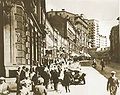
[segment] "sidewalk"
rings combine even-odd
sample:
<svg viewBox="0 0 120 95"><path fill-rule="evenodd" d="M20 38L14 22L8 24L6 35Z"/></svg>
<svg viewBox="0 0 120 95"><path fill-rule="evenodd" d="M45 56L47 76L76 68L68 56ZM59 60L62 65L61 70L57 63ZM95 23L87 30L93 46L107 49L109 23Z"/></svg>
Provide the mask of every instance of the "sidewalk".
<svg viewBox="0 0 120 95"><path fill-rule="evenodd" d="M65 89L60 83L58 87L58 92L57 92L52 89L51 90L51 85L49 86L47 92L48 90L48 95L109 95L109 90L107 93L106 87L107 79L97 71L93 68L89 66L82 66L82 70L86 73L86 78L85 76L86 82L86 84L84 85L71 85L70 88L71 89L70 93L66 93L65 90ZM11 82L15 80L13 79L9 79L10 78L6 79L6 80ZM99 69L101 69L99 64L98 62L97 69L101 70ZM116 95L120 95L120 89L118 89L118 94ZM16 95L15 91L14 93L10 93L10 95ZM103 71L102 72L106 73L107 70L106 69ZM32 91L31 94L29 95L32 95ZM99 88L97 87L98 85L99 87ZM107 66L106 68L108 68Z"/></svg>
<svg viewBox="0 0 120 95"><path fill-rule="evenodd" d="M16 78L6 78L6 82L10 85L11 89L15 90L15 92L10 92L10 95L16 95L16 86L15 82ZM61 84L59 84L58 87L58 92L57 92L52 89L51 88L52 85L49 85L48 90L47 88L48 95L60 95L61 92L59 88L63 88ZM33 92L30 92L30 95L33 95Z"/></svg>
<svg viewBox="0 0 120 95"><path fill-rule="evenodd" d="M100 60L97 60L97 66L96 70L97 70L103 75L107 78L109 78L111 71L116 71L116 76L120 81L120 64L118 63L119 64L111 62L110 64L106 64L104 70L102 72L101 69Z"/></svg>

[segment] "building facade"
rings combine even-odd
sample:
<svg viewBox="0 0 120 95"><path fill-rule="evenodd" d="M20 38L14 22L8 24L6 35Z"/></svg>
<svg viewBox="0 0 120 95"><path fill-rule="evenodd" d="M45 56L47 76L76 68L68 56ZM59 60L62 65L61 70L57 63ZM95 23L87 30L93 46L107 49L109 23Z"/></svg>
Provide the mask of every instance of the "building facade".
<svg viewBox="0 0 120 95"><path fill-rule="evenodd" d="M111 59L115 62L120 62L120 50L119 52L120 48L120 39L119 41L120 37L119 25L116 26L113 26L110 33L110 53Z"/></svg>
<svg viewBox="0 0 120 95"><path fill-rule="evenodd" d="M83 16L83 14L80 15L71 13L66 11L64 10L66 9L62 9L62 11L54 11L52 8L51 11L47 12L47 14L49 17L53 17L53 16L57 15L65 19L69 19L69 20L74 27L75 33L75 37L74 42L77 43L75 47L77 51L75 52L80 53L78 52L82 51L86 52L88 47L88 41L89 43L88 35L89 31L88 33L89 29L88 28L88 23ZM64 24L63 25L64 27Z"/></svg>
<svg viewBox="0 0 120 95"><path fill-rule="evenodd" d="M89 36L91 47L92 48L99 48L99 28L98 21L94 19L92 19L88 21L89 23Z"/></svg>
<svg viewBox="0 0 120 95"><path fill-rule="evenodd" d="M89 33L89 28L87 20L84 18L83 14L79 15L77 15L79 14L75 15L74 19L74 23L76 28L76 43L80 43L76 45L80 46L78 48L80 49L77 49L81 52L83 52L87 53L87 49L89 48L89 37L88 39Z"/></svg>
<svg viewBox="0 0 120 95"><path fill-rule="evenodd" d="M105 47L107 47L107 37L102 35L99 35L99 48L104 50Z"/></svg>
<svg viewBox="0 0 120 95"><path fill-rule="evenodd" d="M6 20L6 24L5 22L0 28L3 30L0 32L4 32L3 37L0 37L3 44L2 44L4 48L3 50L4 52L2 53L3 58L0 58L0 61L3 66L1 67L0 72L2 72L0 75L3 76L9 77L13 77L15 76L15 72L17 69L17 67L22 66L24 65L29 67L30 69L33 66L38 64L38 62L41 63L44 56L44 41L46 33L45 28L45 19L46 21L45 14L46 11L45 6L45 0L36 0L38 1L32 0L24 0L26 1L18 0L11 0L11 1L7 3L7 1L5 2L1 2L1 8L3 9L0 9L1 14L5 14L6 16L6 18L4 18L4 15L0 15L1 18L3 18L2 22ZM4 12L10 8L8 13ZM5 5L7 6L2 6ZM10 2L10 6L9 4ZM3 71L4 69L4 73ZM8 9L5 9L6 8Z"/></svg>
<svg viewBox="0 0 120 95"><path fill-rule="evenodd" d="M57 14L52 16L51 15L47 15L48 17L48 19L51 24L59 33L59 38L57 39L59 39L58 43L59 43L57 47L60 52L62 48L63 51L64 50L65 53L68 54L71 52L69 51L75 51L75 45L74 41L75 37L75 32L74 27L71 22L67 19L60 16L60 15Z"/></svg>

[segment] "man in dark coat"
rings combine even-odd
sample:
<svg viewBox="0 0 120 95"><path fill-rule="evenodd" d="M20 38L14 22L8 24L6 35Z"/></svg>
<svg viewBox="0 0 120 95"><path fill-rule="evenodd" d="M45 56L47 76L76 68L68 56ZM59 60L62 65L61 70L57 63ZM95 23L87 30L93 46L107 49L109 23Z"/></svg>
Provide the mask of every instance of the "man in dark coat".
<svg viewBox="0 0 120 95"><path fill-rule="evenodd" d="M55 69L51 71L51 80L53 80L54 87L54 91L55 89L57 92L58 88L57 90L59 80L58 76L59 78L59 72Z"/></svg>
<svg viewBox="0 0 120 95"><path fill-rule="evenodd" d="M105 63L103 59L102 59L100 63L101 67L102 72L105 67Z"/></svg>
<svg viewBox="0 0 120 95"><path fill-rule="evenodd" d="M26 68L27 67L23 66L20 74L20 80L26 79Z"/></svg>
<svg viewBox="0 0 120 95"><path fill-rule="evenodd" d="M16 77L17 89L17 95L19 95L20 89L20 76L21 70L20 72L20 67L18 67L18 69L16 73Z"/></svg>
<svg viewBox="0 0 120 95"><path fill-rule="evenodd" d="M40 77L43 77L44 81L44 84L47 90L48 87L50 78L50 74L48 70L44 70L43 72L43 76Z"/></svg>
<svg viewBox="0 0 120 95"><path fill-rule="evenodd" d="M71 75L69 71L67 70L65 70L64 73L63 83L64 85L62 86L65 86L65 89L67 93L69 91L70 93L70 88L69 88L71 80Z"/></svg>
<svg viewBox="0 0 120 95"><path fill-rule="evenodd" d="M32 90L33 92L36 84L37 86L38 79L40 76L38 72L36 71L32 78Z"/></svg>

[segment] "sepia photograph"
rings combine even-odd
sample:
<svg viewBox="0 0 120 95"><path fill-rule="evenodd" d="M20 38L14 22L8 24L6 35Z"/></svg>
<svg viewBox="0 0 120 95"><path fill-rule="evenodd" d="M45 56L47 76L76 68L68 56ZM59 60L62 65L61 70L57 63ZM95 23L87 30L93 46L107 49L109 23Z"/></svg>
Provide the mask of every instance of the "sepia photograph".
<svg viewBox="0 0 120 95"><path fill-rule="evenodd" d="M120 95L120 11L120 0L0 0L0 95Z"/></svg>

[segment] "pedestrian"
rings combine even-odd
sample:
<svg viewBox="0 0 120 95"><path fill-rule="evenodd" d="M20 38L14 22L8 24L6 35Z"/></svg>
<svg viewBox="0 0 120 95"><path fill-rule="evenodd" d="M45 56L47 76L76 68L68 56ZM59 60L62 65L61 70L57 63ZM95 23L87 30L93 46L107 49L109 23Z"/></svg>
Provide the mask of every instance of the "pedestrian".
<svg viewBox="0 0 120 95"><path fill-rule="evenodd" d="M25 77L30 78L30 73L29 68L26 68L25 73Z"/></svg>
<svg viewBox="0 0 120 95"><path fill-rule="evenodd" d="M23 66L20 74L20 80L22 80L26 78L26 68L27 67Z"/></svg>
<svg viewBox="0 0 120 95"><path fill-rule="evenodd" d="M20 82L22 83L26 82L24 83L26 83L25 86L29 91L30 92L32 88L31 83L32 85L32 83L29 77L26 77L26 79L24 79ZM23 85L24 85L25 84L23 84Z"/></svg>
<svg viewBox="0 0 120 95"><path fill-rule="evenodd" d="M5 78L4 77L0 77L0 95L8 95L9 93L9 87L7 83L5 82Z"/></svg>
<svg viewBox="0 0 120 95"><path fill-rule="evenodd" d="M36 67L36 71L38 72L40 76L43 76L44 68L43 64L40 64L40 66Z"/></svg>
<svg viewBox="0 0 120 95"><path fill-rule="evenodd" d="M17 95L19 95L20 89L20 71L21 73L20 68L19 66L18 69L16 73L17 73L16 78L17 90Z"/></svg>
<svg viewBox="0 0 120 95"><path fill-rule="evenodd" d="M44 80L44 84L46 88L47 90L48 88L48 87L50 79L50 74L49 69L44 69L43 76L42 76Z"/></svg>
<svg viewBox="0 0 120 95"><path fill-rule="evenodd" d="M103 71L105 67L105 63L103 59L102 59L100 63L101 67L102 72Z"/></svg>
<svg viewBox="0 0 120 95"><path fill-rule="evenodd" d="M27 88L27 84L26 81L22 80L21 82L21 86L22 86L20 90L20 94L18 95L30 95L30 92L28 86Z"/></svg>
<svg viewBox="0 0 120 95"><path fill-rule="evenodd" d="M36 84L37 86L38 79L40 76L38 71L35 71L35 73L33 77L32 78L32 90L33 92Z"/></svg>
<svg viewBox="0 0 120 95"><path fill-rule="evenodd" d="M41 76L39 79L38 77L37 85L35 86L34 95L47 95L47 91L44 85L43 86L44 80Z"/></svg>
<svg viewBox="0 0 120 95"><path fill-rule="evenodd" d="M69 88L71 80L71 76L67 69L64 71L63 86L64 86L67 94L68 90L70 93L70 88Z"/></svg>
<svg viewBox="0 0 120 95"><path fill-rule="evenodd" d="M55 67L55 69L51 71L51 79L53 82L54 86L54 90L57 91L58 91L58 87L59 77L59 73L57 69Z"/></svg>
<svg viewBox="0 0 120 95"><path fill-rule="evenodd" d="M31 71L30 76L31 81L32 79L35 74L35 72L34 68L35 67L31 68L30 73Z"/></svg>
<svg viewBox="0 0 120 95"><path fill-rule="evenodd" d="M107 86L107 91L110 90L110 95L116 95L117 89L119 86L118 78L114 75L116 75L116 73L117 72L113 71L112 70L111 75L108 79Z"/></svg>
<svg viewBox="0 0 120 95"><path fill-rule="evenodd" d="M96 62L96 61L97 60L93 59L92 67L96 68L96 64L97 66Z"/></svg>

